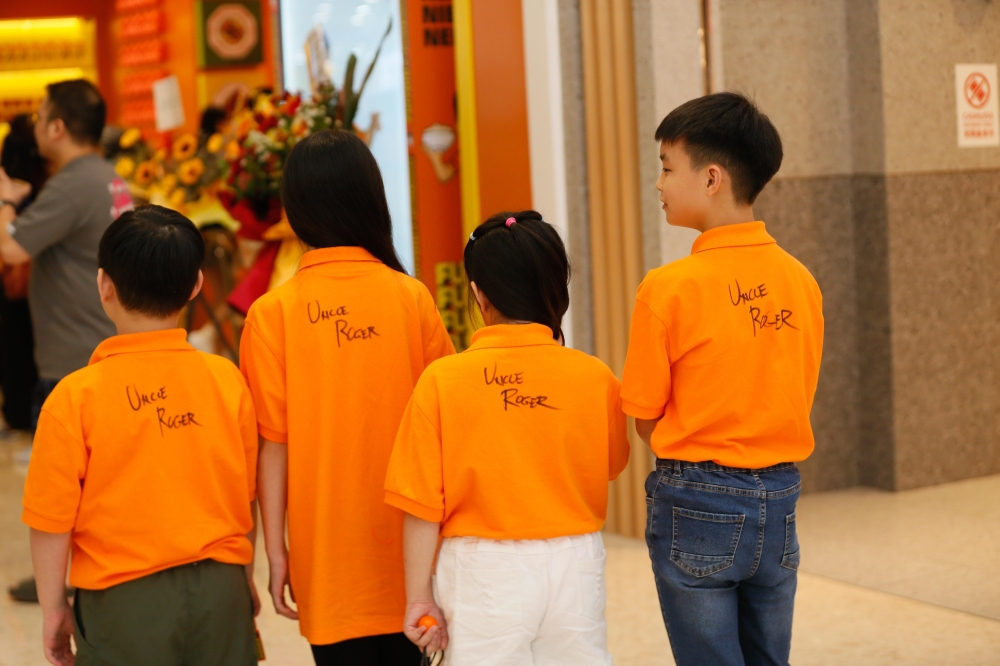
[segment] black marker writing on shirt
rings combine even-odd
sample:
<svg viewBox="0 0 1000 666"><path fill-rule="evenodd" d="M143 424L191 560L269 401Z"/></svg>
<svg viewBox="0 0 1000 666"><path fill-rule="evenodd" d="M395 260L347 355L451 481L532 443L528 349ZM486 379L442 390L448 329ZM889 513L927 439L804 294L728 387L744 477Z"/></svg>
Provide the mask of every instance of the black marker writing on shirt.
<svg viewBox="0 0 1000 666"><path fill-rule="evenodd" d="M750 289L746 291L742 291L738 280L735 280L735 297L732 286L728 286L730 301L734 306L738 306L743 303L748 303L755 300L758 300L768 295L766 286L763 282L758 286Z"/></svg>
<svg viewBox="0 0 1000 666"><path fill-rule="evenodd" d="M488 374L488 368L483 368L484 379L487 385L494 384L500 386L523 383L523 373L519 372L507 374L502 373L498 375L497 370L497 364L495 363L491 375Z"/></svg>
<svg viewBox="0 0 1000 666"><path fill-rule="evenodd" d="M762 316L761 309L751 306L749 311L752 322L754 335L756 338L757 331L772 328L777 331L787 328L798 330L789 320L793 314L792 310L783 309L778 313L772 315L770 312L765 312Z"/></svg>
<svg viewBox="0 0 1000 666"><path fill-rule="evenodd" d="M310 322L314 324L324 320L333 319L334 317L345 316L349 314L345 306L341 306L325 310L321 308L320 301L316 300L307 304L307 314Z"/></svg>
<svg viewBox="0 0 1000 666"><path fill-rule="evenodd" d="M543 407L549 409L559 409L546 403L549 397L544 395L536 396L530 396L520 395L518 389L510 388L501 391L504 407L504 411L507 411L509 406L514 407L527 407L531 409L538 407Z"/></svg>
<svg viewBox="0 0 1000 666"><path fill-rule="evenodd" d="M546 403L549 398L543 395L535 396L521 395L519 389L513 388L507 388L500 391L500 395L504 406L504 411L508 411L509 407L527 407L531 409L542 407L549 409L559 409ZM493 385L497 386L524 385L523 372L498 372L498 366L495 362L492 372L487 368L483 369L484 382L488 386Z"/></svg>
<svg viewBox="0 0 1000 666"><path fill-rule="evenodd" d="M369 340L375 337L381 337L374 326L353 327L344 317L349 314L346 306L340 306L336 308L323 309L319 301L315 300L307 304L307 313L310 323L314 324L328 320L333 320L337 336L337 343L338 349L345 342L361 340Z"/></svg>
<svg viewBox="0 0 1000 666"><path fill-rule="evenodd" d="M167 398L165 385L147 394L142 393L138 390L137 386L133 384L132 386L126 386L126 393L130 408L134 411L139 411L143 406L162 401Z"/></svg>
<svg viewBox="0 0 1000 666"><path fill-rule="evenodd" d="M166 416L166 409L162 407L157 407L156 412L162 437L164 433L164 428L171 429L179 429L186 426L192 425L201 426L195 419L195 414L191 412L170 416Z"/></svg>

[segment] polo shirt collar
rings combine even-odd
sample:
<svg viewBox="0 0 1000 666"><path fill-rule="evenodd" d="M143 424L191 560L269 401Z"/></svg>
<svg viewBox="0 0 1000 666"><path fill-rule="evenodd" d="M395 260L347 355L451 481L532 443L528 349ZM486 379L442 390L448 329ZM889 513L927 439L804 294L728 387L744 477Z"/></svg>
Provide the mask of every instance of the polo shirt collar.
<svg viewBox="0 0 1000 666"><path fill-rule="evenodd" d="M171 329L131 334L117 335L109 338L100 343L93 353L89 362L92 365L111 356L119 354L159 351L193 351L194 349L187 341L187 332L183 329Z"/></svg>
<svg viewBox="0 0 1000 666"><path fill-rule="evenodd" d="M703 232L695 241L692 248L692 254L712 249L732 247L741 247L763 245L776 243L775 239L767 233L764 222L760 221L722 226Z"/></svg>
<svg viewBox="0 0 1000 666"><path fill-rule="evenodd" d="M546 345L559 345L558 341L553 338L552 330L547 326L535 323L527 324L501 324L484 327L474 332L469 349L503 348Z"/></svg>
<svg viewBox="0 0 1000 666"><path fill-rule="evenodd" d="M364 248L355 246L338 246L308 250L302 257L299 266L300 270L320 264L334 262L371 262L382 263Z"/></svg>

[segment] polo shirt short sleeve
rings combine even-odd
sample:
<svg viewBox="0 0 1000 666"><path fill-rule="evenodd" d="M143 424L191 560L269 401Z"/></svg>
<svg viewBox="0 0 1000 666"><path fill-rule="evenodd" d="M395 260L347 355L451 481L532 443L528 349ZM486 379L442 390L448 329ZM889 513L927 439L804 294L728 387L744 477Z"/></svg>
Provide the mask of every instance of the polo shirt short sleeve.
<svg viewBox="0 0 1000 666"><path fill-rule="evenodd" d="M778 246L761 221L717 228L703 233L696 241L690 256L649 272L638 289L622 383L623 410L638 419L658 420L651 437L651 446L657 457L695 462L708 461L739 468L761 468L784 462L796 462L807 458L815 446L809 417L817 385L824 334L821 292L807 268Z"/></svg>
<svg viewBox="0 0 1000 666"><path fill-rule="evenodd" d="M468 351L435 362L422 374L400 425L385 481L385 502L429 522L441 522L442 536L472 536L495 539L543 539L599 531L606 517L609 480L616 478L628 462L629 447L617 380L604 363L581 352L559 346L549 328L538 324L489 326L476 332Z"/></svg>
<svg viewBox="0 0 1000 666"><path fill-rule="evenodd" d="M430 293L421 282L389 268L361 247L334 247L311 250L302 257L298 272L290 281L260 298L250 307L241 345L241 366L257 407L258 430L263 437L288 446L288 522L290 578L295 591L301 633L313 644L322 645L364 636L399 632L406 606L402 546L403 513L383 503L383 484L393 441L415 385L429 362L455 351Z"/></svg>
<svg viewBox="0 0 1000 666"><path fill-rule="evenodd" d="M246 536L254 524L249 505L255 496L257 441L252 399L238 370L229 360L197 351L187 343L184 329L115 336L97 346L89 366L62 379L42 407L25 485L22 520L33 529L55 533L72 532L71 584L84 589L103 589L162 570L205 559L243 565L251 561L253 548Z"/></svg>

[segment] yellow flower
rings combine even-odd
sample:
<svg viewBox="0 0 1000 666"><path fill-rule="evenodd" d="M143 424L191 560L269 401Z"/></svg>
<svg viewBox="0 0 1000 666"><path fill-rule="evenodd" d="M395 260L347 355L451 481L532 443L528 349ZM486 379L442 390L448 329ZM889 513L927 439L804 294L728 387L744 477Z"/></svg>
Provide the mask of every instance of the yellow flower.
<svg viewBox="0 0 1000 666"><path fill-rule="evenodd" d="M177 174L179 181L186 185L192 185L197 182L204 172L204 164L200 159L196 158L184 162L178 167Z"/></svg>
<svg viewBox="0 0 1000 666"><path fill-rule="evenodd" d="M255 113L259 113L267 117L273 116L275 112L274 106L270 98L265 95L261 95L256 102L253 109Z"/></svg>
<svg viewBox="0 0 1000 666"><path fill-rule="evenodd" d="M122 178L127 179L133 172L135 168L135 161L128 157L118 159L115 165L115 172Z"/></svg>
<svg viewBox="0 0 1000 666"><path fill-rule="evenodd" d="M172 153L175 160L179 162L192 158L197 151L198 145L197 138L191 134L185 134L178 139L173 145Z"/></svg>
<svg viewBox="0 0 1000 666"><path fill-rule="evenodd" d="M154 153L153 160L157 162L161 162L165 161L167 156L167 152L164 148L160 148Z"/></svg>
<svg viewBox="0 0 1000 666"><path fill-rule="evenodd" d="M227 161L234 162L240 158L242 154L242 149L240 145L237 141L231 141L226 145L225 152L225 158Z"/></svg>
<svg viewBox="0 0 1000 666"><path fill-rule="evenodd" d="M161 191L166 194L174 190L178 183L178 179L176 175L172 174L168 174L159 182L158 186Z"/></svg>
<svg viewBox="0 0 1000 666"><path fill-rule="evenodd" d="M179 188L172 192L168 199L168 202L172 208L180 208L185 203L187 194L183 188Z"/></svg>
<svg viewBox="0 0 1000 666"><path fill-rule="evenodd" d="M210 136L206 144L206 149L211 153L218 153L222 149L224 140L222 134L216 133Z"/></svg>
<svg viewBox="0 0 1000 666"><path fill-rule="evenodd" d="M154 179L156 175L156 164L152 161L146 161L139 164L135 171L134 178L135 182L140 185L143 186L149 185Z"/></svg>
<svg viewBox="0 0 1000 666"><path fill-rule="evenodd" d="M135 145L142 137L142 134L140 130L136 128L130 128L121 135L119 142L120 149L128 149Z"/></svg>

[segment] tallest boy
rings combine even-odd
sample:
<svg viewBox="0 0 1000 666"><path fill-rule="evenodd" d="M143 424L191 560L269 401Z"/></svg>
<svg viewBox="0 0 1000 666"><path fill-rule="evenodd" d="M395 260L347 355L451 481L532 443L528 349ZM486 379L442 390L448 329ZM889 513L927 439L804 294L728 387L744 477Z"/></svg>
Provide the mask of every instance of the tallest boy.
<svg viewBox="0 0 1000 666"><path fill-rule="evenodd" d="M647 479L647 538L663 615L677 666L784 665L788 663L799 551L795 528L795 507L801 479L794 463L808 457L814 445L809 418L818 377L823 339L822 299L818 285L805 267L781 248L754 216L751 204L782 164L781 138L772 124L749 99L734 93L719 93L690 101L667 115L656 132L663 167L657 185L669 224L701 231L690 256L650 272L638 289L621 392L624 411L635 418L638 431L657 456L657 466Z"/></svg>

